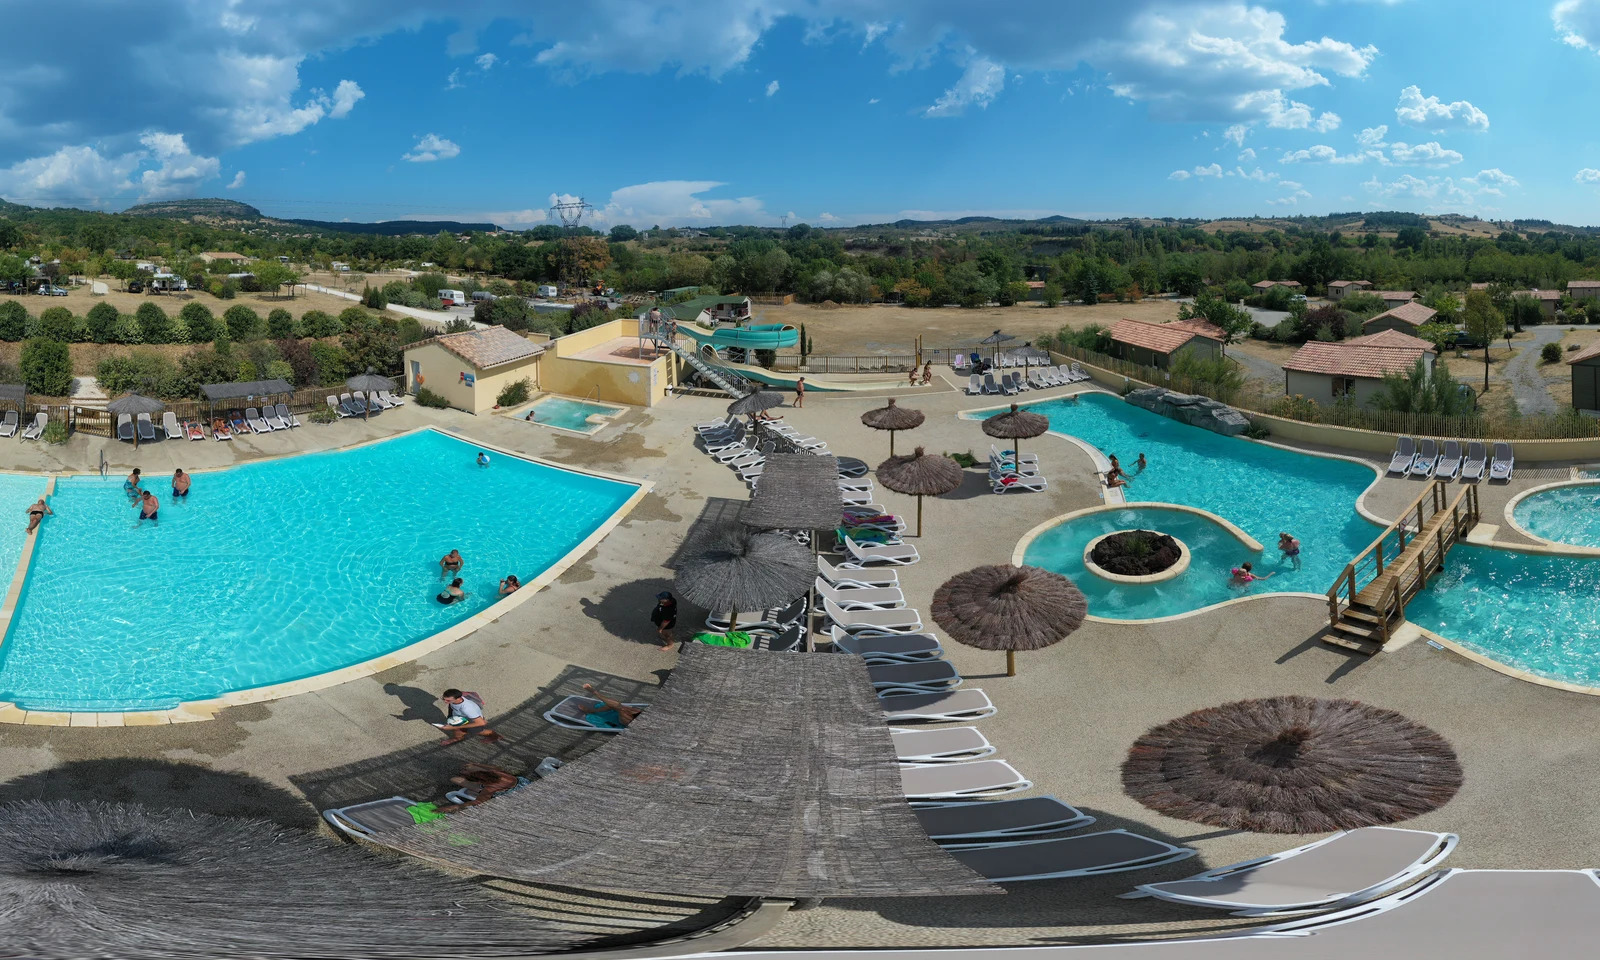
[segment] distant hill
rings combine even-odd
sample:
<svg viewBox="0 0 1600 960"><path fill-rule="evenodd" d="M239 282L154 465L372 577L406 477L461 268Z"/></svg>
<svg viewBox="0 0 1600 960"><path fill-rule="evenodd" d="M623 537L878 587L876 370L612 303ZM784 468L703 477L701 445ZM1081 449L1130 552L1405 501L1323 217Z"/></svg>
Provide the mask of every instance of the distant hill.
<svg viewBox="0 0 1600 960"><path fill-rule="evenodd" d="M128 208L122 212L129 215L181 219L203 217L232 220L261 220L263 215L256 207L238 201L216 198L203 198L152 202L140 204Z"/></svg>
<svg viewBox="0 0 1600 960"><path fill-rule="evenodd" d="M443 231L455 234L475 232L492 232L499 229L494 223L472 223L453 221L432 221L398 220L372 223L340 222L299 219L289 219L282 222L324 230L348 233L401 236L417 234L431 236Z"/></svg>

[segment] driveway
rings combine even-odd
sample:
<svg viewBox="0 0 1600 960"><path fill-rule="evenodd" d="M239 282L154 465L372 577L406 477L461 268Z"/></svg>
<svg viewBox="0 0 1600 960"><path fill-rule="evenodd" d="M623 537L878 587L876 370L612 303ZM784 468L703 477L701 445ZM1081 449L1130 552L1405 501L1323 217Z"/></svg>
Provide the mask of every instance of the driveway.
<svg viewBox="0 0 1600 960"><path fill-rule="evenodd" d="M1558 413L1561 407L1550 394L1539 371L1541 349L1545 344L1559 342L1568 330L1582 328L1571 325L1541 325L1529 328L1533 339L1522 343L1520 352L1506 363L1500 374L1511 390L1519 412L1526 415Z"/></svg>

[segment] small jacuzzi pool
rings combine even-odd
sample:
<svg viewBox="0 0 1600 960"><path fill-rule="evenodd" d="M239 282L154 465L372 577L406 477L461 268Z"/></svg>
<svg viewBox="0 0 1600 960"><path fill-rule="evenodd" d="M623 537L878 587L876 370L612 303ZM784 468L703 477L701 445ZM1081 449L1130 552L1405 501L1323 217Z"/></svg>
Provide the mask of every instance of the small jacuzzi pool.
<svg viewBox="0 0 1600 960"><path fill-rule="evenodd" d="M585 434L594 434L608 425L611 420L625 412L625 407L607 405L557 396L548 396L535 401L527 407L514 412L511 416L548 427Z"/></svg>
<svg viewBox="0 0 1600 960"><path fill-rule="evenodd" d="M1600 548L1600 479L1531 493L1523 498L1512 507L1512 518L1515 525L1531 535L1547 541L1582 547Z"/></svg>

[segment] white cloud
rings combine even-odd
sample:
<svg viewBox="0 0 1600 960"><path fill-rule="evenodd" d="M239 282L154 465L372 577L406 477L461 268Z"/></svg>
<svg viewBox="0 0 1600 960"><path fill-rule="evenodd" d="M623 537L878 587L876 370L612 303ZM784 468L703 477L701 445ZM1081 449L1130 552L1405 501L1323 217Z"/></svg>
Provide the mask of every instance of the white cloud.
<svg viewBox="0 0 1600 960"><path fill-rule="evenodd" d="M1224 174L1220 164L1214 162L1208 166L1198 166L1194 168L1193 172L1196 177L1220 177Z"/></svg>
<svg viewBox="0 0 1600 960"><path fill-rule="evenodd" d="M331 118L342 119L350 113L357 101L364 98L366 94L356 82L349 80L341 80L335 89L327 115Z"/></svg>
<svg viewBox="0 0 1600 960"><path fill-rule="evenodd" d="M1562 0L1552 7L1551 15L1554 26L1564 42L1574 47L1600 52L1600 4L1592 0Z"/></svg>
<svg viewBox="0 0 1600 960"><path fill-rule="evenodd" d="M958 81L923 112L925 117L944 117L960 115L971 104L985 109L1002 90L1005 82L1005 67L984 57L974 57L967 65Z"/></svg>
<svg viewBox="0 0 1600 960"><path fill-rule="evenodd" d="M465 85L461 80L461 69L457 68L451 72L447 78L446 90L462 89Z"/></svg>
<svg viewBox="0 0 1600 960"><path fill-rule="evenodd" d="M498 58L493 52L487 52L475 58L475 63L481 70L488 71L498 62Z"/></svg>
<svg viewBox="0 0 1600 960"><path fill-rule="evenodd" d="M1414 146L1401 142L1397 142L1389 145L1389 156L1394 163L1440 167L1462 162L1464 158L1462 154L1454 150L1444 148L1437 142L1422 143Z"/></svg>
<svg viewBox="0 0 1600 960"><path fill-rule="evenodd" d="M1331 112L1323 112L1311 125L1312 129L1320 133L1326 133L1338 128L1342 122L1340 116Z"/></svg>
<svg viewBox="0 0 1600 960"><path fill-rule="evenodd" d="M1600 169L1590 168L1581 168L1573 178L1575 182L1582 184L1600 184Z"/></svg>
<svg viewBox="0 0 1600 960"><path fill-rule="evenodd" d="M1438 132L1455 129L1483 132L1489 130L1489 119L1484 112L1466 101L1443 102L1436 96L1424 97L1419 87L1413 85L1402 89L1396 109L1396 117L1400 122L1413 126L1422 127Z"/></svg>
<svg viewBox="0 0 1600 960"><path fill-rule="evenodd" d="M1244 124L1235 124L1226 128L1224 132L1224 139L1235 144L1237 146L1242 147L1244 140L1250 131L1249 127Z"/></svg>
<svg viewBox="0 0 1600 960"><path fill-rule="evenodd" d="M821 223L830 223L837 222L840 218L833 214L828 212L821 212L818 217L818 221Z"/></svg>
<svg viewBox="0 0 1600 960"><path fill-rule="evenodd" d="M773 80L766 85L765 94L768 97L772 97L779 91L780 87L779 81Z"/></svg>
<svg viewBox="0 0 1600 960"><path fill-rule="evenodd" d="M1240 152L1237 158L1240 162L1254 161L1257 155L1255 150L1251 148L1246 148Z"/></svg>
<svg viewBox="0 0 1600 960"><path fill-rule="evenodd" d="M876 104L880 102L880 98L870 98L867 103L870 105Z"/></svg>
<svg viewBox="0 0 1600 960"><path fill-rule="evenodd" d="M225 189L230 190L234 190L244 186L246 179L246 174L244 170L239 170Z"/></svg>
<svg viewBox="0 0 1600 960"><path fill-rule="evenodd" d="M1505 190L1520 187L1519 181L1497 168L1480 170L1475 176L1457 178L1434 176L1422 178L1406 174L1389 183L1381 182L1376 176L1361 185L1368 193L1383 199L1406 197L1430 201L1429 210L1492 209L1480 205L1482 198L1503 196Z"/></svg>
<svg viewBox="0 0 1600 960"><path fill-rule="evenodd" d="M1479 171L1473 178L1462 178L1459 182L1463 184L1476 187L1483 192L1497 193L1506 188L1515 188L1520 187L1520 183L1513 177L1498 168L1492 168Z"/></svg>
<svg viewBox="0 0 1600 960"><path fill-rule="evenodd" d="M1268 205L1281 206L1290 206L1297 205L1301 199L1312 199L1312 194L1303 189L1295 189L1291 194L1281 197L1267 200Z"/></svg>
<svg viewBox="0 0 1600 960"><path fill-rule="evenodd" d="M1306 162L1313 163L1349 164L1362 163L1367 159L1367 155L1359 153L1342 155L1333 147L1326 145L1315 145L1311 147L1286 152L1279 158L1279 162L1285 164Z"/></svg>
<svg viewBox="0 0 1600 960"><path fill-rule="evenodd" d="M1362 184L1363 188L1386 199L1398 196L1408 196L1425 199L1430 199L1438 194L1440 187L1440 178L1434 177L1423 179L1404 173L1398 179L1386 184L1380 182L1376 175Z"/></svg>
<svg viewBox="0 0 1600 960"><path fill-rule="evenodd" d="M1180 181L1189 179L1191 175L1189 171L1182 169L1174 170L1167 179Z"/></svg>
<svg viewBox="0 0 1600 960"><path fill-rule="evenodd" d="M718 181L654 181L614 190L606 204L597 207L592 216L595 221L608 224L627 223L636 226L703 226L734 223L746 224L775 222L778 218L768 214L758 197L706 198L699 195L727 185ZM560 198L553 194L551 200L552 205Z"/></svg>
<svg viewBox="0 0 1600 960"><path fill-rule="evenodd" d="M1362 147L1374 148L1384 146L1384 139L1388 129L1386 125L1381 125L1364 129L1354 137Z"/></svg>
<svg viewBox="0 0 1600 960"><path fill-rule="evenodd" d="M450 140L439 137L435 134L429 133L420 139L411 152L404 154L403 159L412 162L431 162L457 157L461 151L459 146Z"/></svg>
<svg viewBox="0 0 1600 960"><path fill-rule="evenodd" d="M1236 167L1234 171L1229 172L1228 176L1237 176L1243 179L1265 183L1277 179L1279 175L1274 172L1270 173L1265 171L1258 167L1251 172L1247 172L1241 167Z"/></svg>
<svg viewBox="0 0 1600 960"><path fill-rule="evenodd" d="M184 195L220 174L220 159L192 153L183 135L154 131L143 134L139 141L143 149L107 156L92 146L64 147L52 154L24 160L0 171L0 194L26 202L33 199L45 203L76 202L94 206L115 206L118 201L163 199Z"/></svg>

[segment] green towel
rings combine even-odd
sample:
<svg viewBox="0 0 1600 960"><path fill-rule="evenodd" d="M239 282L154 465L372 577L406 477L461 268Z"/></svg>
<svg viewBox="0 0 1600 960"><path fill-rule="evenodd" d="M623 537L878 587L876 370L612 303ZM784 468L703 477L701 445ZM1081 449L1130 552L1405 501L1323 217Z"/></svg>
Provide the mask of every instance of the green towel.
<svg viewBox="0 0 1600 960"><path fill-rule="evenodd" d="M747 633L736 631L731 631L725 634L705 633L698 634L694 639L698 642L708 645L738 648L748 648L752 646L752 639Z"/></svg>
<svg viewBox="0 0 1600 960"><path fill-rule="evenodd" d="M447 815L436 811L436 802L424 802L411 805L406 808L413 820L414 824L420 825L446 819Z"/></svg>
<svg viewBox="0 0 1600 960"><path fill-rule="evenodd" d="M847 537L857 542L864 543L886 544L895 537L891 534L884 530L850 527L840 527L836 532L836 536L841 540Z"/></svg>

